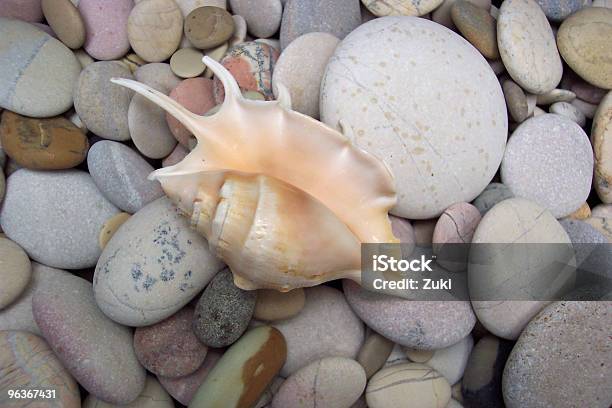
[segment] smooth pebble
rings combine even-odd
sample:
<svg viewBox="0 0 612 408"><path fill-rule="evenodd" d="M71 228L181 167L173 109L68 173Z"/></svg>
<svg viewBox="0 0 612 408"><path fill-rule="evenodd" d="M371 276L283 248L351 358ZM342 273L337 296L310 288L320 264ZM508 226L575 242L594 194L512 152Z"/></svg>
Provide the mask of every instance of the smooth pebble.
<svg viewBox="0 0 612 408"><path fill-rule="evenodd" d="M513 193L510 190L507 186L501 183L494 182L488 185L478 197L473 201L473 205L480 211L483 216L493 207L498 203L506 199L514 197Z"/></svg>
<svg viewBox="0 0 612 408"><path fill-rule="evenodd" d="M170 92L169 96L191 112L202 116L216 105L213 93L213 81L209 79L199 77L187 79L182 81ZM185 147L189 147L190 139L194 138L190 131L175 118L166 112L166 119L169 129L180 144Z"/></svg>
<svg viewBox="0 0 612 408"><path fill-rule="evenodd" d="M572 104L565 102L556 102L549 107L549 113L559 114L568 118L579 125L580 127L584 127L586 124L586 116Z"/></svg>
<svg viewBox="0 0 612 408"><path fill-rule="evenodd" d="M263 38L270 37L275 34L280 26L283 10L283 6L280 0L267 0L263 1L243 0L230 0L230 5L234 14L241 15L246 21L248 30L253 36Z"/></svg>
<svg viewBox="0 0 612 408"><path fill-rule="evenodd" d="M77 49L84 45L86 37L86 30L84 22L80 12L71 0L42 0L41 4L45 19L59 40L72 49Z"/></svg>
<svg viewBox="0 0 612 408"><path fill-rule="evenodd" d="M131 215L125 212L121 212L112 217L105 222L102 227L100 231L99 238L99 247L103 250L114 234L119 228L123 223L129 219Z"/></svg>
<svg viewBox="0 0 612 408"><path fill-rule="evenodd" d="M441 349L436 350L433 355L425 364L431 367L444 376L451 385L456 384L462 377L467 364L468 359L472 350L474 342L472 336L470 334L454 345Z"/></svg>
<svg viewBox="0 0 612 408"><path fill-rule="evenodd" d="M435 9L442 3L442 0L426 0L422 1L412 0L361 0L365 7L376 16L399 16L403 15L408 16L423 16Z"/></svg>
<svg viewBox="0 0 612 408"><path fill-rule="evenodd" d="M257 299L253 313L253 317L260 320L267 321L283 320L297 315L303 308L305 304L305 293L303 288L297 288L287 292L281 292L269 289L261 289L257 291Z"/></svg>
<svg viewBox="0 0 612 408"><path fill-rule="evenodd" d="M24 250L18 245L12 241L6 238L0 238L0 280L2 283L0 290L0 310L4 309L19 297L27 287L30 282L32 274L32 268L30 260Z"/></svg>
<svg viewBox="0 0 612 408"><path fill-rule="evenodd" d="M594 154L594 186L597 194L603 203L612 203L612 140L612 92L609 92L602 100L594 116L591 134L591 138Z"/></svg>
<svg viewBox="0 0 612 408"><path fill-rule="evenodd" d="M174 402L168 393L163 389L158 380L148 374L145 382L145 386L141 394L135 400L128 404L121 405L121 408L174 408ZM82 408L115 408L117 405L105 402L97 398L90 393L83 402Z"/></svg>
<svg viewBox="0 0 612 408"><path fill-rule="evenodd" d="M5 17L31 22L40 22L43 18L43 14L41 6L41 0L5 0L0 3L0 17Z"/></svg>
<svg viewBox="0 0 612 408"><path fill-rule="evenodd" d="M84 22L87 35L84 47L85 51L92 57L98 60L112 60L121 58L126 54L130 48L127 27L128 17L134 5L133 0L79 0L78 9Z"/></svg>
<svg viewBox="0 0 612 408"><path fill-rule="evenodd" d="M363 368L368 379L378 371L382 367L383 367L390 355L394 347L394 343L379 334L375 332L371 332L366 338L357 356L356 360Z"/></svg>
<svg viewBox="0 0 612 408"><path fill-rule="evenodd" d="M140 57L149 62L160 62L169 58L179 46L183 30L183 16L177 4L172 0L146 0L137 3L131 11L128 18L127 29L129 42L132 48Z"/></svg>

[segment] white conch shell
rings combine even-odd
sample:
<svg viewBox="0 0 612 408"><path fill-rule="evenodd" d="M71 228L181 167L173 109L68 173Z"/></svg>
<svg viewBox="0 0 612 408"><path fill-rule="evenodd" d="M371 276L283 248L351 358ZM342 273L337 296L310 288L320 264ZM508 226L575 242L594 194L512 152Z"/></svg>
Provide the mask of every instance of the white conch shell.
<svg viewBox="0 0 612 408"><path fill-rule="evenodd" d="M381 161L352 145L346 137L318 121L289 109L290 103L287 91L280 101L257 101L244 99L235 80L225 68L207 56L202 60L224 84L225 100L217 113L207 117L193 114L172 99L140 83L124 79L112 79L114 83L127 87L146 97L177 118L197 139L197 146L177 165L156 170L149 178L159 180L165 192L182 211L191 217L193 226L208 239L210 247L232 270L236 284L243 289L271 288L284 291L298 287L313 286L329 280L344 278L360 281L361 243L377 243L398 242L392 233L388 212L396 203L393 177Z"/></svg>

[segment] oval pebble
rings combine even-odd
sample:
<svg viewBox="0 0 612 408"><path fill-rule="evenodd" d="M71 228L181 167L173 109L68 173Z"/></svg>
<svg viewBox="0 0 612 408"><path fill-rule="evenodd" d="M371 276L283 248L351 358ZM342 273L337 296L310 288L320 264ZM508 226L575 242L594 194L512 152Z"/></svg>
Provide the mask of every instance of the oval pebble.
<svg viewBox="0 0 612 408"><path fill-rule="evenodd" d="M366 338L357 356L357 361L363 368L368 379L378 371L387 361L394 347L394 343L375 332L371 332Z"/></svg>
<svg viewBox="0 0 612 408"><path fill-rule="evenodd" d="M174 408L174 403L172 399L156 379L148 374L145 382L145 386L140 396L129 404L121 405L121 408ZM102 401L90 393L83 402L82 408L114 408L118 406Z"/></svg>
<svg viewBox="0 0 612 408"><path fill-rule="evenodd" d="M270 37L276 33L280 26L283 10L283 6L280 0L272 0L258 1L255 8L250 0L230 0L230 4L231 8L234 13L242 16L245 20L247 24L248 30L253 36L263 38Z"/></svg>
<svg viewBox="0 0 612 408"><path fill-rule="evenodd" d="M499 58L499 52L497 43L496 20L492 17L487 9L478 6L467 0L457 0L453 5L451 9L451 16L453 22L463 36L487 58L494 60Z"/></svg>
<svg viewBox="0 0 612 408"><path fill-rule="evenodd" d="M133 94L131 90L111 83L110 79L116 77L130 79L134 79L129 69L118 61L100 61L88 65L81 73L75 86L74 97L75 110L87 128L98 136L107 139L119 141L126 141L130 139L128 123L128 107Z"/></svg>
<svg viewBox="0 0 612 408"><path fill-rule="evenodd" d="M41 0L5 0L0 3L0 17L4 17L31 22L40 22L43 18L43 13L41 7Z"/></svg>
<svg viewBox="0 0 612 408"><path fill-rule="evenodd" d="M181 78L191 78L199 76L205 71L206 67L202 61L203 55L200 51L192 48L182 48L175 52L170 59L170 66L175 75Z"/></svg>
<svg viewBox="0 0 612 408"><path fill-rule="evenodd" d="M94 300L91 284L87 281L76 276L66 276L46 284L45 291L35 291L32 301L32 309L35 320L45 338L62 363L81 385L92 394L105 401L116 404L126 404L136 399L142 392L145 382L145 371L137 360L132 344L132 334L131 330L108 319L99 309Z"/></svg>
<svg viewBox="0 0 612 408"><path fill-rule="evenodd" d="M457 0L444 0L431 14L431 19L435 22L442 25L446 26L448 28L452 29L455 27L451 17L452 7ZM468 0L473 4L488 11L495 18L490 10L492 9L491 0Z"/></svg>
<svg viewBox="0 0 612 408"><path fill-rule="evenodd" d="M560 115L566 117L576 123L581 127L584 127L586 124L586 117L583 113L570 103L564 102L556 102L549 107L549 112Z"/></svg>
<svg viewBox="0 0 612 408"><path fill-rule="evenodd" d="M84 45L86 37L86 28L80 13L76 6L74 5L72 0L42 0L41 4L44 15L47 22L59 40L72 49L77 49Z"/></svg>
<svg viewBox="0 0 612 408"><path fill-rule="evenodd" d="M431 367L444 376L451 385L458 383L463 376L467 363L469 357L473 347L474 342L472 336L468 335L463 339L455 344L445 348L436 350L430 359L425 364Z"/></svg>
<svg viewBox="0 0 612 408"><path fill-rule="evenodd" d="M181 11L184 17L185 17L192 11L197 8L207 6L211 6L218 7L223 9L227 9L227 0L175 0Z"/></svg>
<svg viewBox="0 0 612 408"><path fill-rule="evenodd" d="M423 16L435 9L442 3L442 0L426 0L422 1L404 0L362 0L362 2L367 9L376 16L398 16L402 15L409 16Z"/></svg>
<svg viewBox="0 0 612 408"><path fill-rule="evenodd" d="M577 81L571 84L571 91L575 93L576 97L586 102L593 104L599 104L603 98L604 98L608 91L595 86L588 83L584 81Z"/></svg>
<svg viewBox="0 0 612 408"><path fill-rule="evenodd" d="M360 397L366 386L366 376L363 368L354 360L342 357L328 357L313 362L297 371L285 380L273 398L271 408L302 407L349 407Z"/></svg>
<svg viewBox="0 0 612 408"><path fill-rule="evenodd" d="M234 21L231 14L222 8L217 7L205 6L193 10L185 17L184 32L185 36L194 47L201 49L208 49L216 47L224 43L229 40L234 32Z"/></svg>
<svg viewBox="0 0 612 408"><path fill-rule="evenodd" d="M430 360L433 356L435 352L434 350L423 350L411 348L404 348L405 355L413 362L420 363L425 363Z"/></svg>
<svg viewBox="0 0 612 408"><path fill-rule="evenodd" d="M432 237L433 251L437 256L436 262L448 270L453 271L460 271L465 270L468 253L468 248L464 244L470 244L475 230L481 219L480 211L474 206L468 203L457 203L452 205L443 212L436 224Z"/></svg>
<svg viewBox="0 0 612 408"><path fill-rule="evenodd" d="M281 376L287 377L314 360L326 357L334 356L352 358L356 357L364 339L364 328L363 324L351 309L342 293L336 289L326 286L318 286L305 289L306 299L306 304L300 313L293 317L279 322L275 322L274 326L283 334L287 343L287 360L281 372ZM325 319L320 318L325 315Z"/></svg>
<svg viewBox="0 0 612 408"><path fill-rule="evenodd" d="M87 34L84 49L90 56L98 60L108 60L119 59L127 53L130 47L128 39L128 17L135 3L131 0L80 0L78 4L78 9L83 19Z"/></svg>
<svg viewBox="0 0 612 408"><path fill-rule="evenodd" d="M594 187L599 197L603 203L612 203L612 163L612 92L609 92L602 100L594 116L591 134L591 141L593 146L595 167L594 168Z"/></svg>
<svg viewBox="0 0 612 408"><path fill-rule="evenodd" d="M186 157L189 152L185 147L178 143L177 145L171 154L162 160L162 167L166 167L174 165L180 162Z"/></svg>
<svg viewBox="0 0 612 408"><path fill-rule="evenodd" d="M177 49L181 40L183 29L183 16L177 4L172 0L145 0L137 3L131 11L128 18L127 29L129 42L136 54L146 61L151 62L159 62L168 59Z"/></svg>
<svg viewBox="0 0 612 408"><path fill-rule="evenodd" d="M490 183L485 189L473 202L473 205L480 210L482 217L485 214L498 203L506 199L514 197L513 193L510 190L507 186L501 183Z"/></svg>
<svg viewBox="0 0 612 408"><path fill-rule="evenodd" d="M60 114L68 110L73 103L72 88L78 77L81 70L81 65L70 49L60 42L46 33L23 21L6 19L0 16L0 60L5 62L0 72L0 107L24 115L34 117L48 117Z"/></svg>
<svg viewBox="0 0 612 408"><path fill-rule="evenodd" d="M221 267L220 263L209 251L205 239L189 226L189 222L165 196L145 206L122 225L106 246L97 264L94 279L94 289L96 300L101 310L112 319L125 325L137 327L154 324L172 315L199 293Z"/></svg>
<svg viewBox="0 0 612 408"><path fill-rule="evenodd" d="M198 78L192 78L182 81L170 92L169 97L176 101L188 110L199 115L203 115L217 105L213 93L213 81L208 78ZM185 147L189 147L190 139L194 138L190 131L175 118L171 114L166 114L166 119L169 129L180 144Z"/></svg>
<svg viewBox="0 0 612 408"><path fill-rule="evenodd" d="M585 202L590 192L593 175L593 152L587 136L577 124L566 117L554 114L544 114L525 121L513 132L507 146L501 166L501 180L512 192L515 196L529 199L550 210L556 218L564 217L576 210Z"/></svg>
<svg viewBox="0 0 612 408"><path fill-rule="evenodd" d="M503 81L502 87L508 109L510 115L515 122L520 123L524 121L529 115L528 101L524 91L517 84L510 80Z"/></svg>
<svg viewBox="0 0 612 408"><path fill-rule="evenodd" d="M130 218L130 214L123 212L117 214L106 221L103 225L99 235L99 247L103 250L114 234L119 228L122 224Z"/></svg>
<svg viewBox="0 0 612 408"><path fill-rule="evenodd" d="M203 343L211 347L227 347L236 341L244 332L247 328L253 314L256 300L256 292L243 290L237 287L234 283L233 275L229 269L224 269L212 279L204 291L196 306L193 322L193 330L198 339Z"/></svg>
<svg viewBox="0 0 612 408"><path fill-rule="evenodd" d="M283 320L297 315L303 308L305 304L305 293L303 288L297 288L287 292L280 292L275 290L261 289L257 291L257 297L255 307L253 313L253 317L259 320L268 321Z"/></svg>
<svg viewBox="0 0 612 408"><path fill-rule="evenodd" d="M4 407L20 407L24 406L58 408L81 408L78 384L66 370L45 341L36 335L21 331L0 331L0 376L1 380L0 385L0 403ZM53 398L37 403L16 401L10 398L8 392L12 390L32 389L53 390Z"/></svg>
<svg viewBox="0 0 612 408"><path fill-rule="evenodd" d="M588 119L593 119L598 107L598 105L586 102L580 99L574 99L571 103L571 105L584 115Z"/></svg>
<svg viewBox="0 0 612 408"><path fill-rule="evenodd" d="M537 95L537 105L547 105L552 104L556 102L570 102L576 98L576 94L569 90L556 88L548 92L541 94Z"/></svg>
<svg viewBox="0 0 612 408"><path fill-rule="evenodd" d="M544 13L548 19L554 22L561 22L570 15L582 8L586 3L582 0L536 0L544 12Z"/></svg>
<svg viewBox="0 0 612 408"><path fill-rule="evenodd" d="M24 291L30 282L32 273L31 263L27 255L19 245L6 238L0 238L0 279L2 286L0 289L0 310L4 309L19 297Z"/></svg>

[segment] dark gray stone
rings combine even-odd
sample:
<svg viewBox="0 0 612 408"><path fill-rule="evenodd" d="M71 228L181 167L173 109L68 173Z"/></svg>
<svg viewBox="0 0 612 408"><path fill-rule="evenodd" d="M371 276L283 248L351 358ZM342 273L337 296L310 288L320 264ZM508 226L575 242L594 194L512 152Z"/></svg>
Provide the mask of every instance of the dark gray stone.
<svg viewBox="0 0 612 408"><path fill-rule="evenodd" d="M507 186L501 183L494 183L490 183L480 195L474 199L473 204L479 210L483 216L487 212L494 206L498 203L506 199L515 197Z"/></svg>

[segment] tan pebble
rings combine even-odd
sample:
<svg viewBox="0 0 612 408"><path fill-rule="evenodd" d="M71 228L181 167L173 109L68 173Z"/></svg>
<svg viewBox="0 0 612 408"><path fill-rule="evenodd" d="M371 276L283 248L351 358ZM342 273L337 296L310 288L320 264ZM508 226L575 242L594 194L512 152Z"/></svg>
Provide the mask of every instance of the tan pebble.
<svg viewBox="0 0 612 408"><path fill-rule="evenodd" d="M191 78L196 77L202 74L206 67L202 61L203 55L200 51L193 48L182 48L175 52L170 59L170 65L173 73L182 78Z"/></svg>
<svg viewBox="0 0 612 408"><path fill-rule="evenodd" d="M218 62L225 56L229 47L228 43L226 42L214 48L204 51L205 55L209 57ZM208 78L212 78L213 74L212 70L207 67L204 76Z"/></svg>
<svg viewBox="0 0 612 408"><path fill-rule="evenodd" d="M591 142L593 146L595 162L594 181L594 187L603 203L612 203L612 104L612 90L602 99L593 119L593 124L591 134Z"/></svg>
<svg viewBox="0 0 612 408"><path fill-rule="evenodd" d="M422 0L418 1L394 0L362 0L362 3L375 15L380 17L385 16L395 16L399 15L412 16L423 16L435 9L442 3L442 0Z"/></svg>
<svg viewBox="0 0 612 408"><path fill-rule="evenodd" d="M583 221L587 223L596 229L604 235L608 240L608 241L612 242L612 218L591 217L584 220Z"/></svg>
<svg viewBox="0 0 612 408"><path fill-rule="evenodd" d="M529 93L526 93L525 96L526 96L528 111L528 117L530 117L533 115L535 108L537 104L537 95Z"/></svg>
<svg viewBox="0 0 612 408"><path fill-rule="evenodd" d="M371 377L384 365L392 351L394 346L394 343L377 333L372 331L366 339L357 356L357 360L365 370L367 380Z"/></svg>
<svg viewBox="0 0 612 408"><path fill-rule="evenodd" d="M48 24L56 35L58 39L71 49L78 49L84 44L86 37L86 31L84 23L79 11L75 6L71 0L42 0L41 4L44 15Z"/></svg>
<svg viewBox="0 0 612 408"><path fill-rule="evenodd" d="M117 214L106 221L103 225L99 235L99 245L101 249L104 249L107 244L115 233L123 223L127 221L131 216L130 214L123 212Z"/></svg>
<svg viewBox="0 0 612 408"><path fill-rule="evenodd" d="M0 310L13 302L24 290L30 281L32 272L30 259L23 249L17 243L5 238L0 238L0 282L3 282L0 286Z"/></svg>
<svg viewBox="0 0 612 408"><path fill-rule="evenodd" d="M451 9L451 16L454 23L462 35L484 55L487 59L495 59L499 58L499 52L497 44L496 21L487 10L477 6L466 0L457 0Z"/></svg>
<svg viewBox="0 0 612 408"><path fill-rule="evenodd" d="M564 89L560 89L556 88L546 93L537 95L537 105L548 105L552 104L556 102L570 102L576 98L576 96L574 92Z"/></svg>
<svg viewBox="0 0 612 408"><path fill-rule="evenodd" d="M586 102L580 99L577 98L570 102L572 106L573 106L585 115L585 117L589 119L593 119L598 107L598 105Z"/></svg>
<svg viewBox="0 0 612 408"><path fill-rule="evenodd" d="M549 112L561 115L566 117L577 123L579 126L584 127L586 123L586 119L585 115L574 106L569 103L565 102L556 102L549 107Z"/></svg>
<svg viewBox="0 0 612 408"><path fill-rule="evenodd" d="M141 66L146 64L148 63L136 54L135 53L131 53L118 61L121 63L125 66L133 73Z"/></svg>
<svg viewBox="0 0 612 408"><path fill-rule="evenodd" d="M301 311L305 304L305 294L303 288L299 288L286 292L279 292L275 290L269 290L265 289L259 290L253 316L254 318L267 321L273 321L285 319L296 315Z"/></svg>
<svg viewBox="0 0 612 408"><path fill-rule="evenodd" d="M528 105L526 95L522 88L512 81L510 80L505 80L502 87L508 110L515 122L520 123L524 121L528 117L529 113Z"/></svg>
<svg viewBox="0 0 612 408"><path fill-rule="evenodd" d="M418 363L425 363L432 358L434 354L434 350L422 350L410 348L405 348L405 353L408 358L413 362Z"/></svg>
<svg viewBox="0 0 612 408"><path fill-rule="evenodd" d="M234 21L230 13L223 9L218 7L207 6L198 8L190 12L185 19L184 30L185 35L194 47L201 49L207 49L216 47L229 40L234 32Z"/></svg>
<svg viewBox="0 0 612 408"><path fill-rule="evenodd" d="M453 399L459 402L463 402L462 387L462 382L460 381L451 387L451 393L452 399Z"/></svg>
<svg viewBox="0 0 612 408"><path fill-rule="evenodd" d="M431 18L433 21L452 29L454 26L451 15L451 11L452 7L456 0L444 0L441 5L434 10L431 14ZM488 10L493 7L495 7L491 5L491 0L468 0L472 3L477 6L486 10Z"/></svg>
<svg viewBox="0 0 612 408"><path fill-rule="evenodd" d="M138 3L131 11L128 20L128 35L130 44L136 53L144 60L150 62L159 62L168 59L178 47L182 37L183 19L181 11L173 0L147 0Z"/></svg>
<svg viewBox="0 0 612 408"><path fill-rule="evenodd" d="M579 220L583 220L588 218L591 217L591 210L588 204L589 203L584 202L577 210L570 214L567 218Z"/></svg>
<svg viewBox="0 0 612 408"><path fill-rule="evenodd" d="M74 51L74 54L81 65L82 69L94 62L94 60L87 52L82 49L77 49L79 50Z"/></svg>

